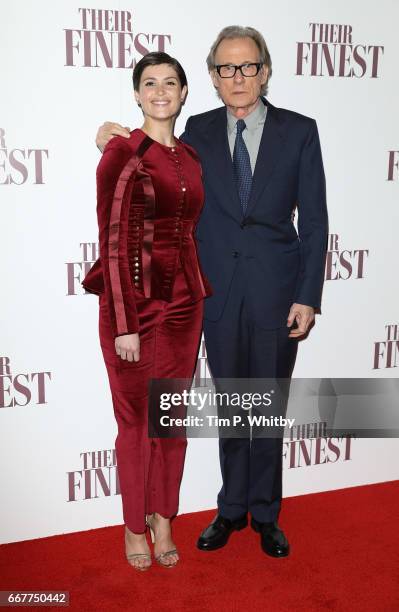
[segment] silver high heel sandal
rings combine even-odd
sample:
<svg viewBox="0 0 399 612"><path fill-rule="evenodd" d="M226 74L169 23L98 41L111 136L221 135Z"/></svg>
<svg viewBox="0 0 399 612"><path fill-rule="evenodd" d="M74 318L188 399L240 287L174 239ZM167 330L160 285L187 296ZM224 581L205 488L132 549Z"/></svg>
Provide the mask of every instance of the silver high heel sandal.
<svg viewBox="0 0 399 612"><path fill-rule="evenodd" d="M175 567L178 561L177 559L174 563L165 563L164 560L169 558L173 555L178 555L178 550L175 548L155 556L154 557L155 559L162 567L169 568ZM155 544L155 533L150 521L154 518L154 514L146 516L146 525L149 527L152 544Z"/></svg>
<svg viewBox="0 0 399 612"><path fill-rule="evenodd" d="M126 557L130 565L135 569L139 571L144 571L148 570L151 566L151 553L126 553ZM135 564L134 561L138 559L148 560L149 562L147 565L141 566ZM125 551L127 547L127 538L126 525L125 528ZM133 563L130 562L133 561Z"/></svg>

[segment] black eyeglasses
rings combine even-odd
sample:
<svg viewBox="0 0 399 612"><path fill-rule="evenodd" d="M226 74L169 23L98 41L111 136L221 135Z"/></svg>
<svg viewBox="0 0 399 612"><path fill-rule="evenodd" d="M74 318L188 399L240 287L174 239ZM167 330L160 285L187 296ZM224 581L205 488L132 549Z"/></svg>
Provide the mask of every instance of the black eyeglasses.
<svg viewBox="0 0 399 612"><path fill-rule="evenodd" d="M246 64L236 65L228 64L220 65L216 65L215 68L217 72L221 78L232 78L235 76L237 69L240 70L242 76L247 77L255 77L259 72L263 64L261 63L244 63Z"/></svg>

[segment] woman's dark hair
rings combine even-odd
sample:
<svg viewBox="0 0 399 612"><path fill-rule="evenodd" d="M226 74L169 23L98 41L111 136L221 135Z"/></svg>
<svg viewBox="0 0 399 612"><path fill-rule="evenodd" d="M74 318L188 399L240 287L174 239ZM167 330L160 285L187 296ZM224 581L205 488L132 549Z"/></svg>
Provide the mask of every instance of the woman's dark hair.
<svg viewBox="0 0 399 612"><path fill-rule="evenodd" d="M136 65L133 71L133 86L135 91L138 91L142 74L146 67L163 64L167 64L173 67L176 72L182 88L187 85L187 78L184 70L179 62L168 54L164 52L150 52L144 56Z"/></svg>

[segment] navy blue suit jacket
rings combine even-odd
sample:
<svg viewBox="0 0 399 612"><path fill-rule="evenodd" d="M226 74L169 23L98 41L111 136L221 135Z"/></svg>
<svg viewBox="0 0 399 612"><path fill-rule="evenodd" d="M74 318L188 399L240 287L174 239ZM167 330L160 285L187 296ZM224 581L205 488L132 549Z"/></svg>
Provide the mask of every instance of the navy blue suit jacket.
<svg viewBox="0 0 399 612"><path fill-rule="evenodd" d="M202 164L205 189L205 203L196 231L200 261L213 289L213 295L205 300L205 318L215 321L221 317L238 260L245 257L245 271L251 307L256 323L267 329L285 326L291 304L295 302L319 308L323 284L328 231L324 170L316 122L312 119L291 111L277 108L262 98L268 109L255 168L250 199L245 217L243 217L234 178L232 161L228 143L226 106L189 118L182 139L196 149ZM292 213L297 208L298 215L298 234L292 220Z"/></svg>

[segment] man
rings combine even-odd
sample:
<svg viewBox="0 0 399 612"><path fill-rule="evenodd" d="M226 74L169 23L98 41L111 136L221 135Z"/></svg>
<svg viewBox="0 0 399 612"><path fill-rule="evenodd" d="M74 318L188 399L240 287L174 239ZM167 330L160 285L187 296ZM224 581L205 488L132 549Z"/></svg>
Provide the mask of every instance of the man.
<svg viewBox="0 0 399 612"><path fill-rule="evenodd" d="M230 26L221 31L210 51L207 62L214 87L224 103L223 107L189 118L182 139L195 148L201 159L206 196L204 208L196 232L201 263L213 289L213 296L205 300L204 331L209 366L214 378L290 378L295 362L298 339L307 333L320 306L328 231L324 173L316 122L308 117L275 107L264 97L271 74L271 59L263 36L253 28ZM286 557L289 553L289 543L277 522L282 496L282 438L220 438L220 461L223 485L218 497L218 514L200 536L197 546L202 550L214 550L225 545L233 531L242 529L248 525L247 512L251 512L251 527L261 535L261 545L264 552L273 557ZM114 134L129 135L120 125L107 123L98 132L97 143L101 148ZM293 224L294 208L298 208L298 235Z"/></svg>

